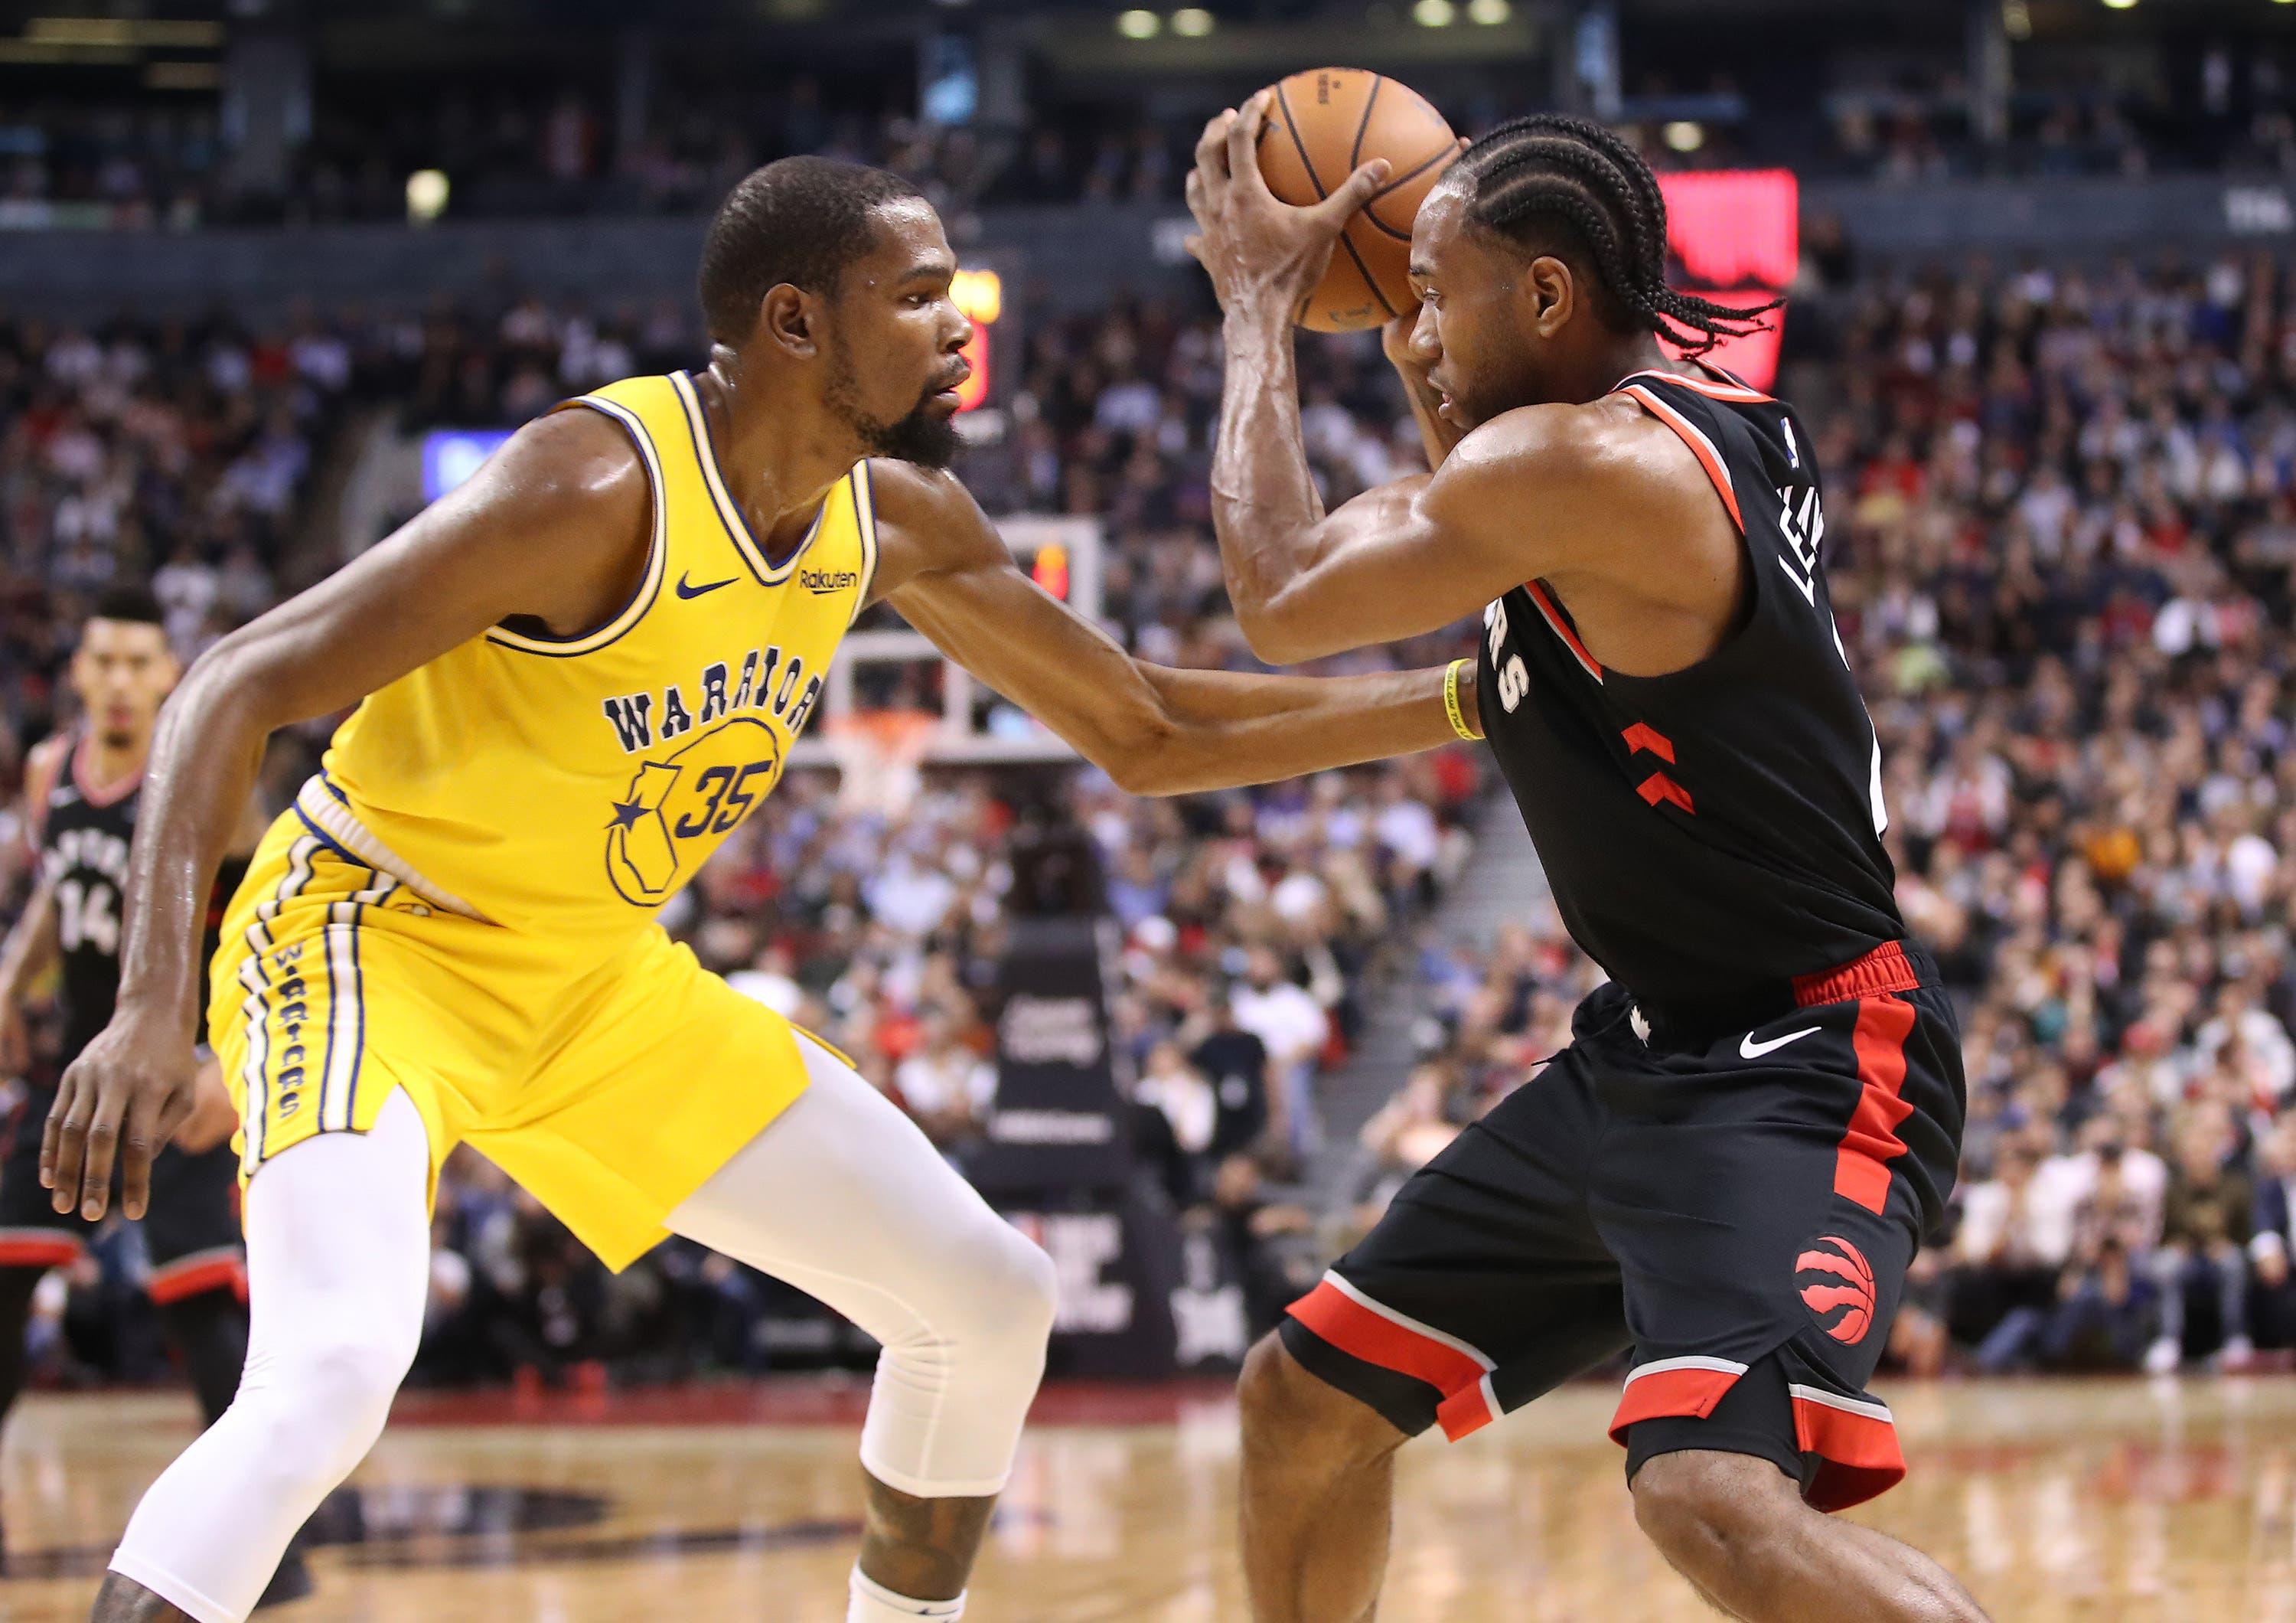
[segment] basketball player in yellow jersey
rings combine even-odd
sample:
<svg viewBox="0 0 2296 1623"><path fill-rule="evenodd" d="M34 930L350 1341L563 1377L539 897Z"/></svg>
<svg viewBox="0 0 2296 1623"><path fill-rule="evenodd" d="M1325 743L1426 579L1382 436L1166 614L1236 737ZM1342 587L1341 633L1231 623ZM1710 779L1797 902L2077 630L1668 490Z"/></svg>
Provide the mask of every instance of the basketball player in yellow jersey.
<svg viewBox="0 0 2296 1623"><path fill-rule="evenodd" d="M846 626L880 599L1133 790L1169 793L1274 779L1434 746L1472 726L1439 671L1320 680L1167 670L1140 663L1027 579L946 464L970 325L948 297L955 263L931 208L894 176L801 158L762 169L734 190L709 230L699 285L714 345L706 372L619 383L526 426L470 482L328 581L224 640L192 668L161 717L132 859L119 1013L65 1076L43 1146L42 1177L61 1208L101 1215L117 1158L127 1211L141 1215L152 1158L190 1102L200 906L270 730L365 700L255 859L213 960L211 1038L241 1104L252 1325L247 1372L233 1407L160 1478L135 1512L95 1607L98 1619L242 1619L293 1531L373 1444L418 1341L428 1277L428 1199L439 1162L466 1140L512 1174L617 1268L674 1231L791 1281L849 1314L884 1344L862 1444L867 1522L846 1615L855 1623L953 1619L1040 1372L1053 1308L1049 1260L996 1216L841 1058L702 970L654 917L778 779Z"/></svg>

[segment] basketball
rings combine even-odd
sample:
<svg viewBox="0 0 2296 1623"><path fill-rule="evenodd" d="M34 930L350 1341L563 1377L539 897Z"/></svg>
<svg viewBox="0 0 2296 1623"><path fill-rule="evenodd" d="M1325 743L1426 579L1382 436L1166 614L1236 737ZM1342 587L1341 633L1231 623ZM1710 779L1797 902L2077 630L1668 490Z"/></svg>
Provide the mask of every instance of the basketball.
<svg viewBox="0 0 2296 1623"><path fill-rule="evenodd" d="M1458 141L1446 120L1427 100L1395 79L1367 70L1325 67L1297 73L1279 82L1258 144L1260 170L1270 189L1283 202L1304 207L1320 201L1364 163L1382 157L1390 164L1390 179L1365 207L1349 220L1324 278L1296 313L1298 324L1316 332L1345 332L1376 326L1414 307L1406 270L1412 227L1419 205L1456 157Z"/></svg>

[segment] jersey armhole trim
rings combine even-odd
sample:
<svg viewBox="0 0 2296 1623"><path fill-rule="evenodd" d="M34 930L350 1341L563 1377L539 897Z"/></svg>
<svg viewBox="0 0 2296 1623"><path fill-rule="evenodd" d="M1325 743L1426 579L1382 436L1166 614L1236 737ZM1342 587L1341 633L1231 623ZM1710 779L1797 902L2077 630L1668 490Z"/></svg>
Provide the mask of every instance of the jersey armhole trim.
<svg viewBox="0 0 2296 1623"><path fill-rule="evenodd" d="M1523 589L1554 633L1567 647L1587 673L1599 684L1604 681L1603 669L1593 657L1578 637L1568 617L1560 610L1540 581L1535 579L1526 582Z"/></svg>
<svg viewBox="0 0 2296 1623"><path fill-rule="evenodd" d="M743 563L761 585L776 585L791 577L800 560L808 552L822 526L822 513L818 510L810 527L788 558L777 566L772 564L722 480L691 373L681 371L669 374L669 380L684 412L693 455L724 531Z"/></svg>
<svg viewBox="0 0 2296 1623"><path fill-rule="evenodd" d="M868 605L879 556L879 543L874 522L873 494L866 458L857 463L849 476L857 522L857 533L862 554L861 577L848 624L849 630Z"/></svg>
<svg viewBox="0 0 2296 1623"><path fill-rule="evenodd" d="M1742 539L1746 529L1726 464L1712 441L1686 416L1658 397L1645 385L1629 383L1620 391L1631 397L1677 434L1699 460Z"/></svg>
<svg viewBox="0 0 2296 1623"><path fill-rule="evenodd" d="M652 515L649 557L644 576L628 603L607 623L578 638L565 638L517 633L498 625L488 629L485 639L499 647L549 657L570 657L594 652L620 638L643 618L656 598L666 573L668 533L665 483L658 453L642 421L626 408L600 395L584 395L565 402L556 409L584 408L600 412L619 424L634 442L648 474Z"/></svg>

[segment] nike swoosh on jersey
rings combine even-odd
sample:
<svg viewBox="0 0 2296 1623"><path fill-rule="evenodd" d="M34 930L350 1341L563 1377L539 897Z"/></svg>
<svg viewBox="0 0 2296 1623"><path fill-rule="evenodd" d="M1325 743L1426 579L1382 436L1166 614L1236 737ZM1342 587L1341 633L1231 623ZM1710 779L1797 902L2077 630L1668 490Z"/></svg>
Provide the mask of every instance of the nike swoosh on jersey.
<svg viewBox="0 0 2296 1623"><path fill-rule="evenodd" d="M695 585L690 584L690 576L683 573L675 588L676 596L682 599L693 598L733 583L734 577L728 577L718 581Z"/></svg>
<svg viewBox="0 0 2296 1623"><path fill-rule="evenodd" d="M1813 1026L1767 1042L1757 1042L1751 1032L1742 1038L1740 1050L1742 1057L1747 1059L1755 1059L1819 1031L1823 1027Z"/></svg>

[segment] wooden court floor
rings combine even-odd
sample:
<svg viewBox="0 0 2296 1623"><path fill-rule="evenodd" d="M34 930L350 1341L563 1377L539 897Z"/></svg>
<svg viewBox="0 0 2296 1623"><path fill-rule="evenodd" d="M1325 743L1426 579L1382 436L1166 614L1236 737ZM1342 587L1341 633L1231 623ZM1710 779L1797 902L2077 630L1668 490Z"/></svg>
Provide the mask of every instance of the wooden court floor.
<svg viewBox="0 0 2296 1623"><path fill-rule="evenodd" d="M314 1598L266 1615L287 1623L594 1623L663 1619L839 1621L857 1526L852 1390L776 1385L535 1403L414 1396L348 1490L323 1511ZM1897 1386L1890 1390L1914 1468L1909 1481L1858 1515L1947 1559L2002 1620L2296 1621L2296 1377L2253 1380ZM1048 1393L977 1581L970 1617L984 1623L1219 1623L1243 1617L1233 1542L1234 1413L1216 1386L1145 1393L1099 1389ZM1423 1438L1403 1455L1396 1545L1383 1619L1467 1623L1688 1622L1709 1618L1637 1537L1604 1424L1614 1394L1594 1385L1570 1388L1456 1446ZM22 1405L0 1456L7 1561L0 1616L10 1623L78 1620L134 1497L192 1433L187 1400L142 1396L38 1396Z"/></svg>

